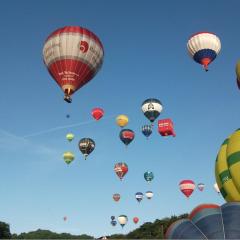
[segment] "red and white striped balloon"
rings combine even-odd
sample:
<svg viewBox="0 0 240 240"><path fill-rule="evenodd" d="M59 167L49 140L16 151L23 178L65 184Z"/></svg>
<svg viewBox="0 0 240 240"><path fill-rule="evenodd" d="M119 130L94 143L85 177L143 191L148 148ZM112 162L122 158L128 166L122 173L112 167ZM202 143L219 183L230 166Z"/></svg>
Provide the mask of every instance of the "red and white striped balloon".
<svg viewBox="0 0 240 240"><path fill-rule="evenodd" d="M180 190L187 198L190 197L190 196L193 192L195 188L195 184L194 181L190 180L184 180L180 182L179 185Z"/></svg>

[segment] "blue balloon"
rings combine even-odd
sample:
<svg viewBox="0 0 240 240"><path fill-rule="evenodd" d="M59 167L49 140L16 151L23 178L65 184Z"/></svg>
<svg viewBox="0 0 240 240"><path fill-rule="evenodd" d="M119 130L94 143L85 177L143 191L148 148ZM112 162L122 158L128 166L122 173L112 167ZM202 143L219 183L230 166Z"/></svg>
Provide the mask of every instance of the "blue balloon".
<svg viewBox="0 0 240 240"><path fill-rule="evenodd" d="M142 133L148 138L152 133L152 126L150 125L143 125L142 128Z"/></svg>
<svg viewBox="0 0 240 240"><path fill-rule="evenodd" d="M112 220L111 223L112 226L116 226L117 225L117 221L116 220Z"/></svg>
<svg viewBox="0 0 240 240"><path fill-rule="evenodd" d="M149 172L145 172L144 175L144 177L147 182L149 182L153 180L154 176L153 172L147 171Z"/></svg>

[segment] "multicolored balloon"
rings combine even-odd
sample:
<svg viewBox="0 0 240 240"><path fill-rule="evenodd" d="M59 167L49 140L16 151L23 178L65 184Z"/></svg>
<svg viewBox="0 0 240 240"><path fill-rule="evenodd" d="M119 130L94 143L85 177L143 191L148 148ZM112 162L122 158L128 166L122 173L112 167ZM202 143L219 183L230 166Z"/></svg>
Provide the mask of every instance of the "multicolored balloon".
<svg viewBox="0 0 240 240"><path fill-rule="evenodd" d="M151 199L153 196L154 195L152 191L147 191L145 194L147 198L147 199Z"/></svg>
<svg viewBox="0 0 240 240"><path fill-rule="evenodd" d="M133 221L136 225L139 221L139 218L138 217L134 217L133 220Z"/></svg>
<svg viewBox="0 0 240 240"><path fill-rule="evenodd" d="M150 99L146 99L142 104L142 110L145 116L153 123L158 116L159 116L163 109L163 106L161 102L157 99L153 98L148 98Z"/></svg>
<svg viewBox="0 0 240 240"><path fill-rule="evenodd" d="M62 28L58 29L49 35L44 45L43 50L43 56L44 62L50 74L57 83L62 89L65 94L64 101L72 102L71 95L92 79L97 73L101 67L103 60L104 52L102 43L96 35L87 29L77 26L67 26Z"/></svg>
<svg viewBox="0 0 240 240"><path fill-rule="evenodd" d="M141 192L137 192L135 195L136 200L140 203L142 201L143 197L143 193Z"/></svg>
<svg viewBox="0 0 240 240"><path fill-rule="evenodd" d="M113 193L113 197L114 201L118 202L120 200L121 196L119 193L115 193L114 195Z"/></svg>
<svg viewBox="0 0 240 240"><path fill-rule="evenodd" d="M66 136L66 138L70 143L74 138L74 134L70 133L69 132Z"/></svg>
<svg viewBox="0 0 240 240"><path fill-rule="evenodd" d="M205 184L203 183L199 183L197 186L197 187L199 191L203 191L205 187Z"/></svg>
<svg viewBox="0 0 240 240"><path fill-rule="evenodd" d="M127 116L125 115L119 115L118 117L117 115L116 121L117 125L121 127L124 127L128 124L129 120Z"/></svg>
<svg viewBox="0 0 240 240"><path fill-rule="evenodd" d="M190 55L194 60L195 61L200 64L204 67L205 71L208 71L208 65L216 58L219 53L221 49L221 44L220 40L215 34L208 32L200 32L193 34L188 41L187 45L188 51Z"/></svg>
<svg viewBox="0 0 240 240"><path fill-rule="evenodd" d="M94 119L98 121L99 120L103 117L104 113L104 110L101 108L93 108L91 113Z"/></svg>
<svg viewBox="0 0 240 240"><path fill-rule="evenodd" d="M148 138L152 133L152 126L150 125L143 125L142 127L142 131L143 135L147 137Z"/></svg>
<svg viewBox="0 0 240 240"><path fill-rule="evenodd" d="M195 184L194 181L190 180L184 180L180 182L179 185L180 190L188 199L190 196L193 192L195 188Z"/></svg>
<svg viewBox="0 0 240 240"><path fill-rule="evenodd" d="M133 131L129 129L122 129L120 132L119 136L121 141L127 146L128 145L132 142L135 136L135 135L134 131Z"/></svg>
<svg viewBox="0 0 240 240"><path fill-rule="evenodd" d="M66 163L69 164L73 161L75 157L73 153L71 152L66 152L63 154L63 158Z"/></svg>
<svg viewBox="0 0 240 240"><path fill-rule="evenodd" d="M153 172L148 171L144 173L144 177L147 182L149 183L154 179L154 175Z"/></svg>
<svg viewBox="0 0 240 240"><path fill-rule="evenodd" d="M120 179L121 181L125 175L128 171L128 167L126 163L120 162L116 164L115 163L114 170L115 172Z"/></svg>
<svg viewBox="0 0 240 240"><path fill-rule="evenodd" d="M121 226L124 227L128 220L127 216L125 215L121 215L118 217L118 221Z"/></svg>
<svg viewBox="0 0 240 240"><path fill-rule="evenodd" d="M93 140L90 138L82 138L79 142L79 148L82 153L84 155L85 161L87 157L95 148L95 144L94 140Z"/></svg>

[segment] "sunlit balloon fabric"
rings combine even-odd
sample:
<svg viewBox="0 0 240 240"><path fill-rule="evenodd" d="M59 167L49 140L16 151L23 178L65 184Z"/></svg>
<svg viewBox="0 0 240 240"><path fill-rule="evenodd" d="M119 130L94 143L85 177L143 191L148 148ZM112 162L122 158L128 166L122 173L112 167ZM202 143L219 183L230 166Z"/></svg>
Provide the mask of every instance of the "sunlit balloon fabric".
<svg viewBox="0 0 240 240"><path fill-rule="evenodd" d="M104 110L101 108L93 108L91 113L94 119L98 121L99 120L103 117L104 113Z"/></svg>
<svg viewBox="0 0 240 240"><path fill-rule="evenodd" d="M216 159L215 164L215 176L217 184L223 197L227 202L236 201L240 201L240 129L238 129L226 139L224 141L221 146Z"/></svg>
<svg viewBox="0 0 240 240"><path fill-rule="evenodd" d="M152 191L147 191L145 194L147 198L147 199L151 199L153 196L154 195Z"/></svg>
<svg viewBox="0 0 240 240"><path fill-rule="evenodd" d="M127 216L125 215L121 215L118 217L118 221L121 226L124 227L128 220Z"/></svg>
<svg viewBox="0 0 240 240"><path fill-rule="evenodd" d="M49 72L54 79L57 83L62 89L65 94L65 100L71 103L71 95L80 88L92 79L96 74L102 65L104 53L103 46L101 42L97 36L93 33L87 29L77 26L66 26L58 29L49 35L44 45L43 50L43 54L44 62L47 67Z"/></svg>
<svg viewBox="0 0 240 240"><path fill-rule="evenodd" d="M208 66L216 57L219 53L221 49L221 44L220 40L214 33L206 32L200 32L192 35L188 41L187 45L188 51L190 55L194 60L195 61L203 66L206 71L208 70Z"/></svg>
<svg viewBox="0 0 240 240"><path fill-rule="evenodd" d="M174 131L173 122L170 118L166 119L162 119L158 121L158 131L161 136L171 136L171 134L174 138L176 135Z"/></svg>
<svg viewBox="0 0 240 240"><path fill-rule="evenodd" d="M116 163L114 167L114 170L116 174L120 179L121 181L125 175L128 171L128 165L126 163L120 162L121 163Z"/></svg>
<svg viewBox="0 0 240 240"><path fill-rule="evenodd" d="M182 180L179 184L180 191L188 198L193 192L195 188L195 184L194 181L190 180Z"/></svg>
<svg viewBox="0 0 240 240"><path fill-rule="evenodd" d="M168 239L240 239L240 203L236 202L230 202L232 203L227 203L221 206L214 204L203 204L198 206L190 213L188 218L179 220L172 224L168 229L165 236Z"/></svg>
<svg viewBox="0 0 240 240"><path fill-rule="evenodd" d="M144 114L149 120L150 122L154 122L157 117L159 116L163 109L163 106L161 102L157 99L153 98L148 98L150 99L146 99L142 104L142 110Z"/></svg>
<svg viewBox="0 0 240 240"><path fill-rule="evenodd" d="M216 184L215 182L213 186L215 191L219 194L220 192L220 190L217 183Z"/></svg>
<svg viewBox="0 0 240 240"><path fill-rule="evenodd" d="M66 138L70 143L74 138L74 134L70 133L69 132L66 136Z"/></svg>
<svg viewBox="0 0 240 240"><path fill-rule="evenodd" d="M128 123L129 120L127 116L122 114L117 116L116 121L117 125L121 127L125 127Z"/></svg>
<svg viewBox="0 0 240 240"><path fill-rule="evenodd" d="M87 156L95 149L95 144L94 140L93 140L90 138L82 138L79 142L79 150L81 151L84 156L84 157L86 161Z"/></svg>
<svg viewBox="0 0 240 240"><path fill-rule="evenodd" d="M73 161L75 157L73 153L71 152L66 152L63 154L63 158L66 163L69 164Z"/></svg>

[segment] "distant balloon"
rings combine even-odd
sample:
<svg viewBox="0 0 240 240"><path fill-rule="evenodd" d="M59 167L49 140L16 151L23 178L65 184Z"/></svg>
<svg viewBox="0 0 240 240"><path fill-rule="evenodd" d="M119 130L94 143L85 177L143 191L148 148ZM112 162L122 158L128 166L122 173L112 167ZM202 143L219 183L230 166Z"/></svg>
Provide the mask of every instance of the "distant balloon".
<svg viewBox="0 0 240 240"><path fill-rule="evenodd" d="M153 172L148 171L144 173L144 177L147 182L151 182L154 178L154 176Z"/></svg>
<svg viewBox="0 0 240 240"><path fill-rule="evenodd" d="M152 191L147 191L145 194L147 198L147 199L151 199L153 196L154 195Z"/></svg>
<svg viewBox="0 0 240 240"><path fill-rule="evenodd" d="M153 123L158 116L159 116L163 109L163 105L162 104L158 99L151 98L146 100L142 103L142 110L145 116Z"/></svg>
<svg viewBox="0 0 240 240"><path fill-rule="evenodd" d="M71 95L91 80L97 73L100 69L103 62L104 51L102 43L96 35L87 29L77 26L67 26L56 30L50 34L45 42L43 49L43 54L44 62L50 74L56 82L61 88L65 95L64 100L70 103L72 100Z"/></svg>
<svg viewBox="0 0 240 240"><path fill-rule="evenodd" d="M117 225L117 221L116 220L112 220L111 223L112 226L116 226Z"/></svg>
<svg viewBox="0 0 240 240"><path fill-rule="evenodd" d="M121 127L125 127L128 123L129 120L127 116L125 115L119 115L118 117L117 115L116 121L117 125Z"/></svg>
<svg viewBox="0 0 240 240"><path fill-rule="evenodd" d="M99 120L103 117L104 113L104 110L101 108L95 108L93 109L92 110L92 115L95 120Z"/></svg>
<svg viewBox="0 0 240 240"><path fill-rule="evenodd" d="M75 157L73 153L71 152L66 152L63 154L63 158L66 163L69 164L73 161Z"/></svg>
<svg viewBox="0 0 240 240"><path fill-rule="evenodd" d="M143 193L141 192L137 192L135 195L136 200L140 203L142 201L143 197Z"/></svg>
<svg viewBox="0 0 240 240"><path fill-rule="evenodd" d="M133 131L129 129L122 129L120 132L119 136L121 140L126 146L132 142L135 136L135 135L134 131Z"/></svg>
<svg viewBox="0 0 240 240"><path fill-rule="evenodd" d="M118 221L121 226L124 227L128 220L127 216L125 215L121 215L118 217Z"/></svg>
<svg viewBox="0 0 240 240"><path fill-rule="evenodd" d="M67 221L67 217L65 215L63 218L64 221Z"/></svg>
<svg viewBox="0 0 240 240"><path fill-rule="evenodd" d="M190 196L193 192L195 188L195 183L191 180L184 180L180 182L179 185L180 190L187 198L190 197Z"/></svg>
<svg viewBox="0 0 240 240"><path fill-rule="evenodd" d="M121 181L122 179L128 171L128 167L126 163L121 162L116 164L115 163L114 170L115 172L120 179Z"/></svg>
<svg viewBox="0 0 240 240"><path fill-rule="evenodd" d="M142 128L142 132L144 135L145 136L148 138L152 133L152 126L150 125L143 125Z"/></svg>
<svg viewBox="0 0 240 240"><path fill-rule="evenodd" d="M139 221L139 218L138 217L134 217L133 220L133 221L136 225Z"/></svg>
<svg viewBox="0 0 240 240"><path fill-rule="evenodd" d="M203 191L205 187L205 184L203 183L199 183L197 186L199 191Z"/></svg>
<svg viewBox="0 0 240 240"><path fill-rule="evenodd" d="M236 80L238 88L240 89L240 59L237 63L236 67L236 71L237 79Z"/></svg>
<svg viewBox="0 0 240 240"><path fill-rule="evenodd" d="M113 197L114 201L118 202L119 201L121 197L120 194L116 193L112 195L114 196Z"/></svg>
<svg viewBox="0 0 240 240"><path fill-rule="evenodd" d="M214 186L215 191L219 194L220 194L220 190L217 183L215 183Z"/></svg>
<svg viewBox="0 0 240 240"><path fill-rule="evenodd" d="M111 220L114 220L115 218L115 216L111 216Z"/></svg>
<svg viewBox="0 0 240 240"><path fill-rule="evenodd" d="M66 136L66 138L70 143L74 138L74 134L70 133L69 132Z"/></svg>
<svg viewBox="0 0 240 240"><path fill-rule="evenodd" d="M221 49L221 44L220 40L215 34L208 32L200 32L192 35L188 41L187 45L188 51L190 55L194 60L195 61L203 66L206 71L208 71L208 66L217 56Z"/></svg>
<svg viewBox="0 0 240 240"><path fill-rule="evenodd" d="M68 114L67 113L66 118L70 118L70 115Z"/></svg>
<svg viewBox="0 0 240 240"><path fill-rule="evenodd" d="M95 144L94 140L93 140L90 138L82 138L79 142L79 148L82 153L84 155L85 161L87 157L95 148Z"/></svg>

